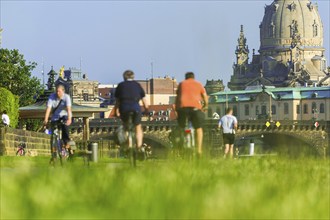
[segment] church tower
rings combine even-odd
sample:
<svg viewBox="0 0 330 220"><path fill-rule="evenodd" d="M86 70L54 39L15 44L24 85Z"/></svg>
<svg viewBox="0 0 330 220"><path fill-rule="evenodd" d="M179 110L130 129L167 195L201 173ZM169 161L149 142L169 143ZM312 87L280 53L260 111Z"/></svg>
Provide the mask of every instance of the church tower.
<svg viewBox="0 0 330 220"><path fill-rule="evenodd" d="M249 51L248 47L246 43L247 41L244 35L243 25L241 25L241 28L240 35L238 39L238 45L235 52L236 56L236 63L237 65L242 66L246 65L248 63L248 59Z"/></svg>

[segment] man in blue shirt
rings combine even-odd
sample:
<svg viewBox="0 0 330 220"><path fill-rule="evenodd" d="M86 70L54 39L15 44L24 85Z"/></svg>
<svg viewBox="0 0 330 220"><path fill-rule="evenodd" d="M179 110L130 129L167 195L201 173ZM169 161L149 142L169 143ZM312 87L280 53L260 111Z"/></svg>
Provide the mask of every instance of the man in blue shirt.
<svg viewBox="0 0 330 220"><path fill-rule="evenodd" d="M116 102L115 107L116 114L120 117L123 122L124 126L127 126L128 121L130 113L133 113L133 122L135 126L136 138L137 147L139 150L142 146L143 140L143 130L141 124L141 119L142 115L141 108L139 103L141 99L146 113L148 110L148 106L145 95L145 92L141 86L138 82L134 81L134 72L130 70L126 70L123 74L124 81L118 84L115 93Z"/></svg>
<svg viewBox="0 0 330 220"><path fill-rule="evenodd" d="M223 141L225 145L225 153L224 158L225 156L225 159L230 151L230 155L231 159L233 156L233 152L235 137L235 129L237 129L237 120L235 116L233 116L233 109L231 108L227 108L226 113L226 115L221 118L218 125L219 129L223 128L222 129L223 135Z"/></svg>
<svg viewBox="0 0 330 220"><path fill-rule="evenodd" d="M71 105L72 107L71 99L69 95L65 93L65 89L64 85L60 84L59 83L56 87L56 93L52 93L49 97L47 104L47 107L44 120L44 125L47 125L49 119L50 113L51 115L51 123L52 127L60 120L64 120L64 123L60 125L62 132L62 140L66 150L67 148L71 157L72 152L68 143L70 141L69 132L68 126L71 124L72 120L72 114ZM56 153L57 149L54 147L52 147L52 159L56 159Z"/></svg>

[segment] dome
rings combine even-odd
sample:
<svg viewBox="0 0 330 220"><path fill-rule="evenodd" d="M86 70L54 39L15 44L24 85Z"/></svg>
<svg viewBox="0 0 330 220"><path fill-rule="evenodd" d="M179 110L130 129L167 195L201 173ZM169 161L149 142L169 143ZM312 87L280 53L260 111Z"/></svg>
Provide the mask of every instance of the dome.
<svg viewBox="0 0 330 220"><path fill-rule="evenodd" d="M260 42L261 40L260 52L269 50L290 48L294 39L297 39L302 46L307 48L310 47L323 49L323 25L319 14L317 5L308 0L276 0L270 5L265 5L265 13L262 21L260 25Z"/></svg>

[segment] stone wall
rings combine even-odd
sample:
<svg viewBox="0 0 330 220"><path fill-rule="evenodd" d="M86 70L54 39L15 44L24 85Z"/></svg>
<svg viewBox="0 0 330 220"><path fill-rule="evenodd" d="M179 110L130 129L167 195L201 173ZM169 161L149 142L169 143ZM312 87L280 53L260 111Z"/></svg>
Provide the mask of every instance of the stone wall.
<svg viewBox="0 0 330 220"><path fill-rule="evenodd" d="M26 143L27 150L31 151L33 155L50 155L50 136L43 133L30 131L15 129L8 127L2 127L0 130L0 155L9 156L14 156L18 148L19 143L23 142Z"/></svg>

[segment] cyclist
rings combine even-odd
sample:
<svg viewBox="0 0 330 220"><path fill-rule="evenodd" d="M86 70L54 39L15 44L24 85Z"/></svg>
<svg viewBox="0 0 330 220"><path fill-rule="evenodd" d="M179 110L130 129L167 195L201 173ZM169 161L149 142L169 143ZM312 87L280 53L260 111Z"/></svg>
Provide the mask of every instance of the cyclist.
<svg viewBox="0 0 330 220"><path fill-rule="evenodd" d="M185 75L185 80L180 83L178 87L176 101L175 106L178 116L178 123L180 128L185 129L187 119L191 120L192 125L196 131L197 154L199 158L202 154L203 132L203 128L202 128L205 116L203 112L207 109L208 105L208 97L205 89L201 83L195 80L195 76L193 72L187 72Z"/></svg>
<svg viewBox="0 0 330 220"><path fill-rule="evenodd" d="M140 84L134 80L134 72L130 70L126 70L123 74L124 81L118 84L115 93L116 102L115 107L115 111L117 116L121 118L125 127L127 127L130 113L134 112L133 117L133 122L135 127L136 139L136 143L138 151L142 151L143 135L143 131L141 123L142 111L139 103L141 99L146 113L148 110L148 106L147 101L145 96L145 92Z"/></svg>
<svg viewBox="0 0 330 220"><path fill-rule="evenodd" d="M69 95L65 93L65 89L64 85L60 84L59 83L56 87L56 93L52 93L49 97L47 104L47 107L44 120L44 125L47 125L50 114L51 113L52 113L51 117L51 121L52 129L61 119L65 123L61 123L60 125L62 132L62 140L65 147L69 152L69 156L72 157L73 153L70 147L69 143L70 139L69 135L69 131L68 126L72 123L71 99ZM52 151L53 157L56 157L56 154L57 150L53 145L52 147Z"/></svg>

